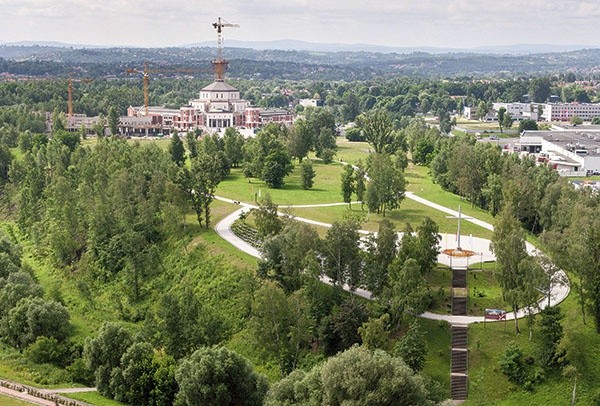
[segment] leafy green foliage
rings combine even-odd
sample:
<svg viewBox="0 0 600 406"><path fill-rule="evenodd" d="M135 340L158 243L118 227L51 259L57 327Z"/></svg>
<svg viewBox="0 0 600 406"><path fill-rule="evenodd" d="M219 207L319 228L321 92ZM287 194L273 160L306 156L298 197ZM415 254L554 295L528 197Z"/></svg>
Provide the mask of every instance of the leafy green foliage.
<svg viewBox="0 0 600 406"><path fill-rule="evenodd" d="M180 167L184 164L185 160L185 148L183 142L177 133L173 133L171 137L171 141L169 145L169 152L171 159L176 165Z"/></svg>
<svg viewBox="0 0 600 406"><path fill-rule="evenodd" d="M428 350L424 334L420 329L418 319L415 318L406 333L396 344L394 348L394 355L401 357L413 371L418 372L422 370L425 364L425 360Z"/></svg>
<svg viewBox="0 0 600 406"><path fill-rule="evenodd" d="M303 189L307 190L312 188L314 184L314 180L316 173L313 168L311 160L304 160L300 165L300 171L301 185Z"/></svg>
<svg viewBox="0 0 600 406"><path fill-rule="evenodd" d="M204 347L193 353L189 358L185 359L177 369L175 376L180 389L177 400L183 405L201 405L216 404L226 406L262 405L263 399L267 389L267 383L265 378L255 372L248 361L236 353L223 348L210 347Z"/></svg>

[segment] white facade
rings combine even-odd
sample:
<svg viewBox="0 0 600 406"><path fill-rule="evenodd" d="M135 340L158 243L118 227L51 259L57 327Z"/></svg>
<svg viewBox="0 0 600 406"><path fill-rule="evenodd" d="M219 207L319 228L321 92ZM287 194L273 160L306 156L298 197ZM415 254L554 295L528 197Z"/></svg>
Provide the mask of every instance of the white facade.
<svg viewBox="0 0 600 406"><path fill-rule="evenodd" d="M590 121L595 117L600 117L600 103L548 103L543 105L544 107L544 111L543 115L546 121L569 121L573 116L577 116L586 121Z"/></svg>
<svg viewBox="0 0 600 406"><path fill-rule="evenodd" d="M512 103L498 102L493 104L493 109L497 111L502 107L506 108L507 113L509 113L513 119L517 120L526 119L537 121L539 117L538 112L538 105L530 103L522 103L518 102Z"/></svg>

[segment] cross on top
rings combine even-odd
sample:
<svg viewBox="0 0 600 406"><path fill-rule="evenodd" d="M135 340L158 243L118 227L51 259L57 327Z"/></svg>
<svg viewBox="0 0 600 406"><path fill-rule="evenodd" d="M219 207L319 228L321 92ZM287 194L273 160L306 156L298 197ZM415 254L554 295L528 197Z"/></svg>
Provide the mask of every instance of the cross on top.
<svg viewBox="0 0 600 406"><path fill-rule="evenodd" d="M457 219L458 226L457 229L457 250L460 251L462 250L460 241L461 235L460 236L461 226L461 220L464 219L472 219L472 217L470 217L462 215L461 211L461 207L459 204L458 209L458 215L456 216L446 216L446 218L451 219Z"/></svg>

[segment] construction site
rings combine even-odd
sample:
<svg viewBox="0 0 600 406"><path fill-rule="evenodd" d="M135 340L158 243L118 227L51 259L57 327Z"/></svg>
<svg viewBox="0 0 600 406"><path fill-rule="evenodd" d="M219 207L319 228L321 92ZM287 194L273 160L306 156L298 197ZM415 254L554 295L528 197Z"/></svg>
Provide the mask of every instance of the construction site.
<svg viewBox="0 0 600 406"><path fill-rule="evenodd" d="M129 75L139 75L143 78L144 106L129 106L125 115L120 117L118 131L120 136L147 137L156 137L167 136L174 132L185 133L199 129L205 132L216 133L226 128L233 127L244 131L245 135L250 135L257 129L271 122L287 125L291 125L295 118L295 112L286 109L254 107L250 102L241 98L240 91L226 82L225 77L229 61L223 58L223 27L234 28L240 26L226 21L220 18L212 24L217 34L217 57L211 61L214 82L200 89L197 98L190 100L188 104L177 109L150 105L149 90L152 74L171 72L194 73L192 69L153 69L145 62L143 69L130 68L125 72ZM68 95L67 130L74 132L83 130L90 134L94 133L93 129L97 124L100 117L89 117L84 114L73 113L73 81L90 82L94 79L68 79Z"/></svg>

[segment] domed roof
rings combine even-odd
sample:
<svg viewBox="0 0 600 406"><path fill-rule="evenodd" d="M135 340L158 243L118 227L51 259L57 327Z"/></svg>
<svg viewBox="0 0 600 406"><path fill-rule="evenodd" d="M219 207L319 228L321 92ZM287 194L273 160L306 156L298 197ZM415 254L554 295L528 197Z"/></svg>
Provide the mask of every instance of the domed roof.
<svg viewBox="0 0 600 406"><path fill-rule="evenodd" d="M216 81L200 90L203 91L213 91L232 92L236 92L239 90L234 87L222 81Z"/></svg>

